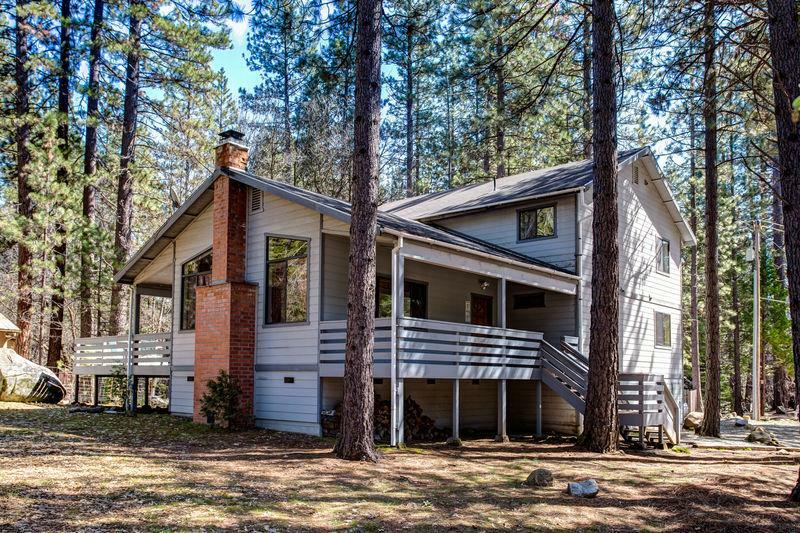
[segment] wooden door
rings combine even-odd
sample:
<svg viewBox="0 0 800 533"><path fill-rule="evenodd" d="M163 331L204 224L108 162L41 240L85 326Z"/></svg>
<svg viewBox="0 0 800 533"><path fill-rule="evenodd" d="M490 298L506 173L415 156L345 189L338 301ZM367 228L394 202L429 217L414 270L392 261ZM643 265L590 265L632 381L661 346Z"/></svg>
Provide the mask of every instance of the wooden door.
<svg viewBox="0 0 800 533"><path fill-rule="evenodd" d="M479 294L472 294L470 302L470 312L471 324L475 325L492 326L492 316L493 298L490 296Z"/></svg>

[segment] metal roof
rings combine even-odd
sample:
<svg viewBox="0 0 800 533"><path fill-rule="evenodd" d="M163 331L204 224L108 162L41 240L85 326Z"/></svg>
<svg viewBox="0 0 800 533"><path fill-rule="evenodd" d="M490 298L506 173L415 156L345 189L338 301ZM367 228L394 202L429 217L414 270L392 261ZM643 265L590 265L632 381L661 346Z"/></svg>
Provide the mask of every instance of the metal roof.
<svg viewBox="0 0 800 533"><path fill-rule="evenodd" d="M585 187L593 181L593 162L590 158L584 160L518 174L494 180L394 201L382 205L378 208L383 212L415 220L432 220L466 212L568 192ZM647 147L618 152L618 166L626 164Z"/></svg>

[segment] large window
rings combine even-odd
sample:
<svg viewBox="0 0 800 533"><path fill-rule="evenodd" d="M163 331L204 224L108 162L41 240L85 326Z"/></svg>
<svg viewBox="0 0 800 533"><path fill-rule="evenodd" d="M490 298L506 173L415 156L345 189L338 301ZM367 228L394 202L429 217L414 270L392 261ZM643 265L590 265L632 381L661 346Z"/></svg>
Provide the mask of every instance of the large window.
<svg viewBox="0 0 800 533"><path fill-rule="evenodd" d="M550 237L554 237L556 234L555 205L542 206L518 211L518 240L522 241Z"/></svg>
<svg viewBox="0 0 800 533"><path fill-rule="evenodd" d="M182 269L181 302L181 330L191 330L195 329L196 308L196 287L205 286L209 284L211 279L212 261L212 253L209 251L183 264Z"/></svg>
<svg viewBox="0 0 800 533"><path fill-rule="evenodd" d="M404 317L427 319L427 285L416 281L406 280L404 284ZM391 317L392 295L391 278L380 275L377 279L376 290L376 317L380 318Z"/></svg>
<svg viewBox="0 0 800 533"><path fill-rule="evenodd" d="M277 237L267 237L267 273L266 324L307 322L308 318L308 240Z"/></svg>
<svg viewBox="0 0 800 533"><path fill-rule="evenodd" d="M670 241L666 239L659 239L657 245L658 249L657 258L657 271L662 273L669 274L670 270Z"/></svg>
<svg viewBox="0 0 800 533"><path fill-rule="evenodd" d="M671 316L668 314L655 311L655 345L658 347L672 347L671 324Z"/></svg>

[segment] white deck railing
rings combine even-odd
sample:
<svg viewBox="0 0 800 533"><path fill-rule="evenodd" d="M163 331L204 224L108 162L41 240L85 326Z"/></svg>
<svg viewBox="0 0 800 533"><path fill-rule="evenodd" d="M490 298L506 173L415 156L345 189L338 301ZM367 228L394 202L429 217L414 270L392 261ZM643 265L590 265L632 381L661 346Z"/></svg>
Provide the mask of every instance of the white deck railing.
<svg viewBox="0 0 800 533"><path fill-rule="evenodd" d="M78 375L110 375L117 371L125 373L129 354L129 339L127 335L108 337L78 338L75 343L74 373ZM133 373L138 376L168 376L170 370L171 352L171 333L159 333L155 334L138 334L133 336L131 349Z"/></svg>

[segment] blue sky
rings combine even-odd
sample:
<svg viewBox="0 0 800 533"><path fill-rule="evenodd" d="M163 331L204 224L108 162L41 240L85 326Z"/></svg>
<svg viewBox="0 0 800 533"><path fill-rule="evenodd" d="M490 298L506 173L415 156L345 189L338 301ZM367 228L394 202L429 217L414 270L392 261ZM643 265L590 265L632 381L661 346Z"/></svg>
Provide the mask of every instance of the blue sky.
<svg viewBox="0 0 800 533"><path fill-rule="evenodd" d="M227 75L230 89L234 95L238 95L240 89L252 89L259 81L258 75L248 69L244 57L246 53L246 38L249 17L245 15L241 21L236 22L228 20L227 24L231 30L230 37L233 47L227 50L221 50L214 53L213 65L215 69L224 69ZM241 2L245 11L249 10L249 2Z"/></svg>

